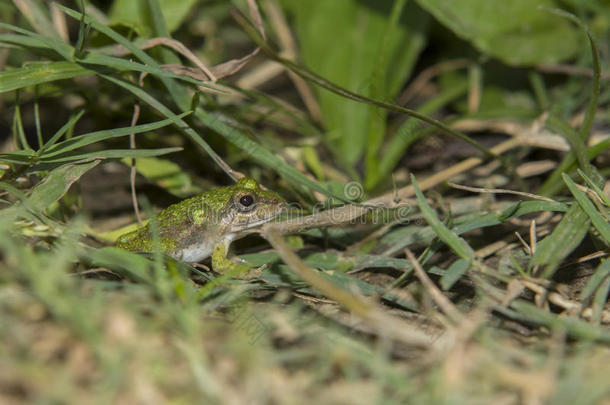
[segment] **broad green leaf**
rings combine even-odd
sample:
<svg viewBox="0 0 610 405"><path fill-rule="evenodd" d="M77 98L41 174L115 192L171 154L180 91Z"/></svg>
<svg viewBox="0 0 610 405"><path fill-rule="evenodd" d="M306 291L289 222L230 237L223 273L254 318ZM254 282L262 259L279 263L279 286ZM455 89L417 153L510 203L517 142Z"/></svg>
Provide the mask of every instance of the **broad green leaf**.
<svg viewBox="0 0 610 405"><path fill-rule="evenodd" d="M165 159L161 159L153 157L136 159L136 168L137 172L169 192L174 195L183 198L200 191L197 187L193 186L191 179L188 174L182 171L181 167L175 163ZM127 158L122 161L129 166L131 163Z"/></svg>
<svg viewBox="0 0 610 405"><path fill-rule="evenodd" d="M425 44L429 18L413 2L408 2L394 29L387 32L393 1L384 0L373 2L356 1L298 0L286 0L282 2L295 19L295 25L304 62L309 68L327 79L347 89L366 96L378 95L382 99L392 101L410 74L420 52ZM367 144L369 125L372 115L380 113L374 108L316 88L329 141L335 148L336 156L349 165L354 164L362 155ZM376 77L382 77L385 81L381 87L377 81ZM330 39L341 46L329 46ZM381 112L384 119L385 112Z"/></svg>
<svg viewBox="0 0 610 405"><path fill-rule="evenodd" d="M143 36L151 36L154 31L152 27L152 23L147 16L151 15L146 1L135 0L115 0L112 4L109 14L110 24L123 24L132 27ZM179 28L183 21L188 15L190 9L198 0L163 0L159 2L165 22L169 31L172 32Z"/></svg>
<svg viewBox="0 0 610 405"><path fill-rule="evenodd" d="M387 79L387 71L383 68L387 65L392 53L391 40L396 34L398 30L399 20L405 9L406 0L395 0L387 18L387 22L380 38L378 49L373 62L376 67L372 71L369 93L372 99L382 99L387 96L388 90L386 85ZM367 131L367 146L365 149L364 157L366 178L365 185L367 189L373 188L377 181L379 170L379 152L384 140L387 129L387 123L388 111L371 105L368 109L370 116Z"/></svg>
<svg viewBox="0 0 610 405"><path fill-rule="evenodd" d="M146 18L150 23L150 27L152 30L152 35L155 37L171 38L171 33L168 26L163 8L160 0L146 0L147 9ZM161 60L164 64L181 64L180 57L171 50L161 46L159 53ZM188 1L184 1L183 4L188 4ZM177 86L177 83L172 83L172 85ZM169 88L170 93L173 88ZM194 110L196 108L190 107Z"/></svg>
<svg viewBox="0 0 610 405"><path fill-rule="evenodd" d="M58 200L67 192L71 185L75 182L84 174L91 169L99 164L99 160L95 160L87 163L71 164L67 164L59 167L51 171L42 182L35 187L28 197L28 206L40 211L45 209Z"/></svg>
<svg viewBox="0 0 610 405"><path fill-rule="evenodd" d="M439 22L451 29L458 36L470 42L481 51L512 65L532 65L544 63L557 63L575 56L581 47L581 33L566 20L541 9L540 6L553 7L557 4L551 0L512 0L508 1L466 0L449 1L445 0L418 0L417 3L437 18Z"/></svg>

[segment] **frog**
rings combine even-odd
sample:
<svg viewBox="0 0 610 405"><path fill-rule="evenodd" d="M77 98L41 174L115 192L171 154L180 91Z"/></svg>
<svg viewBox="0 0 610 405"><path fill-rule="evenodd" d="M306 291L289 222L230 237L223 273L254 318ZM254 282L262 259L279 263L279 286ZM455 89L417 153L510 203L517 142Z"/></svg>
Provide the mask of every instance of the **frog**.
<svg viewBox="0 0 610 405"><path fill-rule="evenodd" d="M236 269L237 264L228 259L227 255L230 244L234 241L259 230L262 225L277 218L286 204L285 200L275 192L263 189L253 178L242 177L235 184L210 190L170 206L157 213L153 220L158 230L161 251L174 259L194 263L199 262L211 256L213 271L224 272ZM145 226L124 234L117 239L116 247L133 252L153 252L154 246L151 220Z"/></svg>

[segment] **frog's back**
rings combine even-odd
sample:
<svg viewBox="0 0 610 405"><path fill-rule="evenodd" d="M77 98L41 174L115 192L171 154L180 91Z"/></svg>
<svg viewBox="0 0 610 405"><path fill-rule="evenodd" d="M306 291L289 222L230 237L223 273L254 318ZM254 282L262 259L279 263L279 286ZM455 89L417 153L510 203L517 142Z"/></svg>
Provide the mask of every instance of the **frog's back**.
<svg viewBox="0 0 610 405"><path fill-rule="evenodd" d="M196 256L205 258L211 254L212 245L215 241L209 240L211 224L210 225L207 211L200 209L198 202L202 199L200 195L173 205L159 212L155 217L159 232L161 250L165 253L178 259L189 261L191 255L184 253L188 250L193 250L197 252ZM123 235L117 239L116 247L136 252L153 252L153 247L151 226L150 223L145 226Z"/></svg>
<svg viewBox="0 0 610 405"><path fill-rule="evenodd" d="M116 247L127 250L137 252L146 252L152 250L152 239L149 234L149 226L144 227L140 228L122 235L117 239Z"/></svg>

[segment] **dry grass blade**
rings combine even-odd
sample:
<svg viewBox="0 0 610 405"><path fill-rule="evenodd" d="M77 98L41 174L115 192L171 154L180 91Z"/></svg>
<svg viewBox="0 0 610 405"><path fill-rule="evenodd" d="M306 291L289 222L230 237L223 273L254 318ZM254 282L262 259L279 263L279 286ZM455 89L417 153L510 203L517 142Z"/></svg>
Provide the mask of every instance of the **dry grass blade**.
<svg viewBox="0 0 610 405"><path fill-rule="evenodd" d="M410 249L406 248L405 251L407 257L412 264L416 275L428 293L445 314L456 324L462 321L463 317L461 313L457 309L450 300L446 298L443 294L434 284L430 279L415 256Z"/></svg>
<svg viewBox="0 0 610 405"><path fill-rule="evenodd" d="M503 194L510 194L522 196L533 199L552 202L557 202L550 198L530 193L522 192L513 190L503 189L482 188L460 185L452 182L448 182L448 185L454 188L462 190L475 192L480 193Z"/></svg>
<svg viewBox="0 0 610 405"><path fill-rule="evenodd" d="M259 52L259 48L255 49L244 57L228 61L212 67L208 67L191 51L183 43L171 38L152 38L140 45L140 49L144 50L161 45L172 49L186 58L196 65L198 69L180 65L162 65L163 69L172 73L184 75L204 82L209 81L213 83L220 79L236 73L243 68L247 62ZM262 37L266 37L262 20L257 4L254 0L248 0L249 9L252 20ZM122 56L132 53L121 45L117 45L114 49L113 53L117 56Z"/></svg>

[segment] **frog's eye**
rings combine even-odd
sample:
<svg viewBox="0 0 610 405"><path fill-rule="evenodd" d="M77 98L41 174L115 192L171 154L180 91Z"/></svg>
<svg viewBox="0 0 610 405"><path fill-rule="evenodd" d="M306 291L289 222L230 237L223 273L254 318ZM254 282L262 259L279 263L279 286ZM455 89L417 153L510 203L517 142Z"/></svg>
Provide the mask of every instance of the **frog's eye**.
<svg viewBox="0 0 610 405"><path fill-rule="evenodd" d="M240 196L238 201L238 205L239 209L245 212L252 210L254 208L255 202L254 196L250 194L243 194L245 195Z"/></svg>

